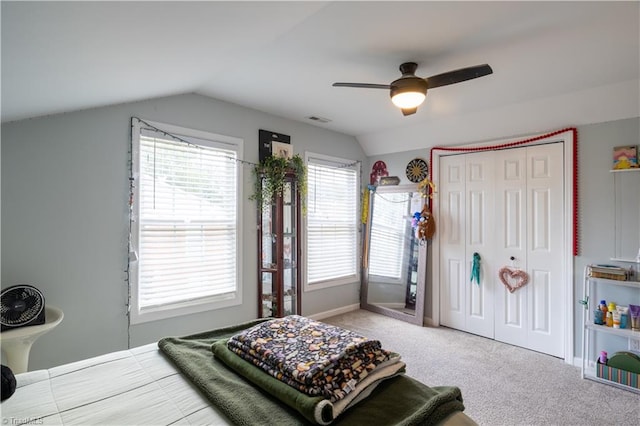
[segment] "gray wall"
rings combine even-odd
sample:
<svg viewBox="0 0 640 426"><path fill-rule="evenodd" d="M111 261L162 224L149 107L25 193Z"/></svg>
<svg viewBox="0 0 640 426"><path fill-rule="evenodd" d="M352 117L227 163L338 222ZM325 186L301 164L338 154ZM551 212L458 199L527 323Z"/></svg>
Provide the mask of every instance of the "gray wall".
<svg viewBox="0 0 640 426"><path fill-rule="evenodd" d="M640 145L640 117L623 120L582 126L578 128L579 149L579 169L580 255L574 258L575 277L574 281L576 301L584 295L584 266L593 263L612 263L608 260L615 256L614 175L611 171L613 147L624 145ZM574 311L575 355L582 356L582 307L576 302ZM638 298L637 290L629 289L610 294L612 298L622 304L628 304L631 299L631 292L636 292L635 299ZM639 217L635 217L636 224L628 224L631 229L638 229Z"/></svg>
<svg viewBox="0 0 640 426"><path fill-rule="evenodd" d="M35 342L31 354L29 369L45 368L116 350L151 342L168 335L182 335L251 319L257 317L257 264L256 205L247 199L253 189L251 167L244 167L243 244L243 302L240 306L128 327L126 314L127 292L126 278L128 227L128 152L130 141L130 120L132 116L244 139L245 160L258 162L258 128L291 135L295 153L313 152L364 161L365 155L355 138L198 95L181 95L2 124L2 205L2 288L19 283L32 284L42 290L48 303L64 310L65 318L61 325ZM302 313L309 315L359 303L359 282L346 285L303 293Z"/></svg>
<svg viewBox="0 0 640 426"><path fill-rule="evenodd" d="M18 283L32 283L44 292L48 303L64 309L65 319L61 325L34 343L29 368L45 368L99 354L153 341L163 336L186 334L253 318L257 315L255 204L246 199L252 190L250 167L245 168L243 221L244 279L243 305L236 307L128 327L126 312L127 285L125 281L127 232L129 122L131 116L243 138L245 142L245 160L257 162L257 135L260 128L291 135L295 153L310 151L363 161L363 183L367 183L372 162L381 159L387 163L390 174L401 177L401 184L409 183L404 174L405 164L414 157L428 158L430 145L425 143L425 149L367 158L354 138L301 123L295 122L198 95L180 95L171 97L2 124L1 167L2 245L1 250L2 288ZM614 254L613 175L609 173L613 146L639 143L640 117L579 127L580 233L582 252L575 259L575 299L582 297L582 271L588 263L606 261ZM359 282L343 286L303 293L303 314L310 315L359 303ZM581 312L577 304L574 312L575 354L581 353ZM429 278L425 316L430 317L431 283Z"/></svg>
<svg viewBox="0 0 640 426"><path fill-rule="evenodd" d="M579 179L580 255L574 258L574 293L576 302L574 308L574 352L576 357L581 356L582 346L582 308L577 302L583 295L583 271L587 264L608 262L615 255L614 222L614 178L610 170L612 166L612 147L624 145L638 145L640 141L640 117L622 120L588 125L578 127ZM429 150L434 145L428 145L423 149L368 158L369 172L374 161L384 160L390 175L402 178L400 184L410 184L405 175L405 167L409 160L418 157L429 161ZM432 318L431 306L433 282L428 274L426 294L425 311L425 318ZM635 217L636 224L621 224L637 230L640 218ZM430 268L432 251L430 247L428 263ZM623 294L619 297L621 300L630 299ZM368 178L366 170L363 174Z"/></svg>

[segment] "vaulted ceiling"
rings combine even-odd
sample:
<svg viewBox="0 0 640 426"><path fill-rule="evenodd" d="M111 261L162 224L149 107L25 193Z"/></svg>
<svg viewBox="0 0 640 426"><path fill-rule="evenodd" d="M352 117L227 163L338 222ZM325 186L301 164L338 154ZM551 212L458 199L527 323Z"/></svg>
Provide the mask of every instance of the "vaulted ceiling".
<svg viewBox="0 0 640 426"><path fill-rule="evenodd" d="M355 136L368 155L409 150L437 144L461 143L553 130L562 127L640 116L640 2L431 2L243 2L2 2L2 122L163 96L192 92ZM492 75L428 91L427 98L416 114L406 117L390 102L388 90L336 88L331 83L338 81L388 84L400 76L398 65L409 60L418 63L417 76L425 77L468 66L487 63L495 70ZM331 120L327 124L309 120L310 115Z"/></svg>

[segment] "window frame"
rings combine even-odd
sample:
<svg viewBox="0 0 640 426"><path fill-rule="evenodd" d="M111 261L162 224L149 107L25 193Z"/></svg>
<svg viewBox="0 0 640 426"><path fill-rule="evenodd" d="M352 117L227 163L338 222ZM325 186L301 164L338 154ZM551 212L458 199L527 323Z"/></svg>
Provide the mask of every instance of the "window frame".
<svg viewBox="0 0 640 426"><path fill-rule="evenodd" d="M356 251L354 258L354 273L336 278L310 283L308 273L309 256L308 221L308 214L303 217L304 230L303 242L305 250L304 277L304 291L313 291L360 282L361 274L361 190L361 165L360 161L330 156L306 151L305 154L305 163L308 168L310 162L314 160L320 160L317 162L332 163L338 166L348 166L354 169L356 178L355 187L356 196L358 197L354 214L353 221L355 231L354 235ZM307 195L306 205L309 206L309 197L312 195L307 191Z"/></svg>
<svg viewBox="0 0 640 426"><path fill-rule="evenodd" d="M128 307L130 324L138 324L234 306L242 304L243 280L241 267L243 234L242 224L243 178L243 169L239 163L243 156L244 141L240 138L212 133L173 125L134 118L131 124L131 146L130 180L131 186L129 264L128 272L129 284L129 303ZM178 302L156 307L146 308L139 307L138 287L139 283L139 261L138 257L140 240L140 144L140 138L143 131L156 131L160 137L168 139L173 135L190 143L212 147L222 147L235 151L237 156L236 173L236 216L235 220L236 234L236 257L235 261L236 275L235 291L218 295L205 297L193 300Z"/></svg>

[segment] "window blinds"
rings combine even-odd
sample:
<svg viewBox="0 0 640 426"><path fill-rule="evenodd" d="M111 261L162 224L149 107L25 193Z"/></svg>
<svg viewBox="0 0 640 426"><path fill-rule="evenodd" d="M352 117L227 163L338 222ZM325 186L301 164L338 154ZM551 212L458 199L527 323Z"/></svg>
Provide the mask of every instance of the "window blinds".
<svg viewBox="0 0 640 426"><path fill-rule="evenodd" d="M236 291L237 180L236 151L177 141L145 134L140 137L140 158L139 255L138 300L140 309L150 308L191 301Z"/></svg>
<svg viewBox="0 0 640 426"><path fill-rule="evenodd" d="M346 167L314 158L308 158L307 247L307 279L310 284L341 278L357 276L357 259L358 249L357 244L358 220L358 173L355 167Z"/></svg>

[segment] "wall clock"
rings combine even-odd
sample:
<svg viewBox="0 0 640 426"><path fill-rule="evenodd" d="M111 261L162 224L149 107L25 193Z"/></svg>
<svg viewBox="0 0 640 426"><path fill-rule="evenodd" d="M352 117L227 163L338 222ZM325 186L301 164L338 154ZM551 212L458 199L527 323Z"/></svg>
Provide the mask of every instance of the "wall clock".
<svg viewBox="0 0 640 426"><path fill-rule="evenodd" d="M408 163L406 167L406 175L410 182L417 183L423 181L428 175L428 166L425 160L419 158L415 158Z"/></svg>

